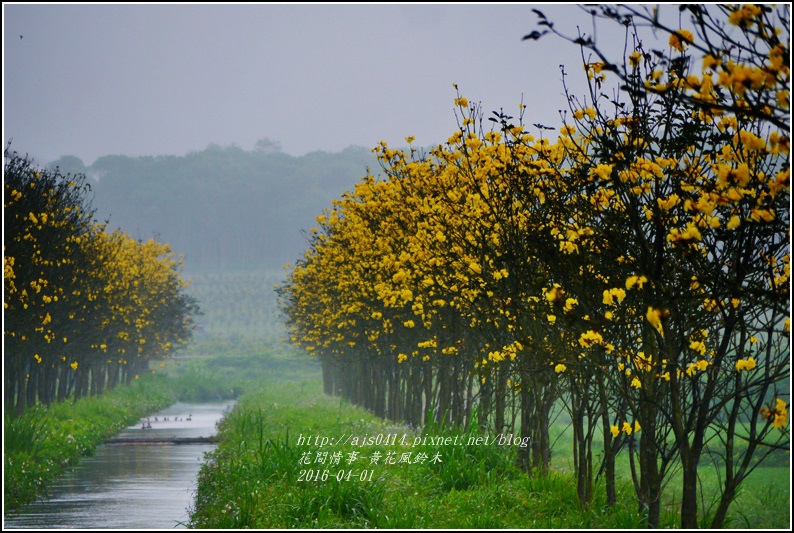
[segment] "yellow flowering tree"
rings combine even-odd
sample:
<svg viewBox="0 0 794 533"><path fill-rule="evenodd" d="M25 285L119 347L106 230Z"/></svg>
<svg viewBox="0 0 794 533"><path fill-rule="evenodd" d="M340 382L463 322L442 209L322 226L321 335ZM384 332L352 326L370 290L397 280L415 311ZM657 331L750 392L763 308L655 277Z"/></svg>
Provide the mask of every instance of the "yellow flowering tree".
<svg viewBox="0 0 794 533"><path fill-rule="evenodd" d="M7 148L4 153L4 397L6 408L19 412L26 406L35 402L37 390L57 380L68 381L74 373L72 362L63 352L64 343L69 337L69 314L75 303L70 284L86 260L81 244L90 235L91 213L85 208L88 187L82 179L70 180L58 173L38 169L28 160Z"/></svg>
<svg viewBox="0 0 794 533"><path fill-rule="evenodd" d="M73 396L96 394L143 371L149 358L166 356L190 338L197 305L184 291L186 286L180 275L181 263L173 257L167 246L153 241L141 243L118 231L107 235L104 225L93 222L87 194L90 190L83 176L63 176L60 172L37 169L30 160L5 151L4 256L4 399L7 409L17 412L37 402L46 404Z"/></svg>
<svg viewBox="0 0 794 533"><path fill-rule="evenodd" d="M531 136L524 130L523 119L496 112L492 131L484 131L480 109L458 94L459 128L446 143L426 152L394 150L382 142L375 150L386 178L367 176L318 220L321 229L312 232L309 249L279 291L294 341L323 358L327 389L399 420L467 423L476 400L482 428L515 429L534 443L522 466L543 472L548 465L548 414L559 397L573 418L575 467L581 503L590 503L594 480L592 444L597 430L603 433L608 499L614 503L614 459L621 448L628 447L638 500L650 526L658 525L662 487L678 464L683 467L682 523L692 526L697 516L697 464L707 452L724 457L721 500L713 524L719 526L741 480L757 465L757 449L787 446L788 313L789 309L789 147L784 128L788 72L781 62L789 47L770 26L769 9L730 8L723 12L754 43L750 50L704 37L712 12L689 6L695 29L673 28L664 51L647 48L621 8L602 8L601 15L626 23L629 53L611 64L586 35L573 39L597 57L584 60L589 87L585 96L569 94L570 110L557 140ZM606 84L616 74L623 93L607 94ZM515 402L519 419L507 420L505 405ZM553 24L542 16L540 32L554 32Z"/></svg>
<svg viewBox="0 0 794 533"><path fill-rule="evenodd" d="M90 380L92 395L107 387L111 388L120 382L129 383L134 375L144 373L151 359L159 360L165 358L189 340L194 326L193 317L200 313L195 301L184 292L188 284L180 277L181 261L173 256L168 245L151 239L145 242L137 241L119 230L109 233L97 229L93 238L91 255L96 261L83 277L92 285L92 295L80 314L81 331L89 333L80 337L84 354L88 355L83 375L91 377L75 391L78 396L88 392L87 384Z"/></svg>
<svg viewBox="0 0 794 533"><path fill-rule="evenodd" d="M788 355L790 180L788 128L789 71L781 57L789 57L788 27L784 13L765 6L682 7L691 13L693 30L665 27L654 12L624 6L603 8L594 14L625 24L629 54L617 62L606 58L589 35L570 39L597 57L585 61L590 87L585 97L570 96L573 136L565 151L571 166L559 171L570 187L565 194L546 193L566 233L579 228L583 220L593 237L560 249L595 263L592 284L606 283L603 301L615 326L602 331L622 356L613 373L622 381L629 372L631 380L621 393L640 425L638 499L651 527L658 524L661 487L675 459L683 468L681 517L684 528L697 526L697 465L706 448L724 457L721 498L711 526L719 528L740 483L754 467L753 455L758 447L788 445L787 433L773 432L784 417L764 416L789 376ZM668 50L648 49L639 36L639 20L669 32ZM604 88L609 75L616 75L624 92L611 95ZM552 23L541 15L542 30L557 33ZM613 289L627 292L617 303ZM739 28L735 34L724 30L731 24ZM746 440L746 448L736 448L735 441Z"/></svg>

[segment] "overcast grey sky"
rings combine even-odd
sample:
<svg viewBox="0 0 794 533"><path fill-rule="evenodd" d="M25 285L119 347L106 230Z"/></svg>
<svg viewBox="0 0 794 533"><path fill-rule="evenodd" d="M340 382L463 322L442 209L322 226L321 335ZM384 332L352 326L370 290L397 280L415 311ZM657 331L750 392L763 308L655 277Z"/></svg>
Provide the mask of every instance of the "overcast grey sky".
<svg viewBox="0 0 794 533"><path fill-rule="evenodd" d="M40 5L3 4L3 140L12 140L12 148L45 163L64 155L76 155L89 165L102 155L179 155L200 150L213 143L250 149L263 137L279 142L284 152L298 156L316 150L336 152L352 144L372 148L382 139L397 147L411 134L422 147L445 141L455 130L453 82L470 101L481 102L486 113L499 108L516 112L523 95L529 121L559 125L558 110L565 106L558 64L563 64L577 82L583 74L578 48L552 36L535 43L520 40L536 26L532 8L540 8L560 25L590 27L589 17L575 5L507 4L380 4L362 5L282 4Z"/></svg>

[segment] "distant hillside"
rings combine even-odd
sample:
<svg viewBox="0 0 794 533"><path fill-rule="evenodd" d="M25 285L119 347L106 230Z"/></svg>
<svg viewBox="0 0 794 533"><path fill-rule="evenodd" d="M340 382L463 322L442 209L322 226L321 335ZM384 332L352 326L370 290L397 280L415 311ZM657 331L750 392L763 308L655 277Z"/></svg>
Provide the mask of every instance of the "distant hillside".
<svg viewBox="0 0 794 533"><path fill-rule="evenodd" d="M181 156L138 157L104 156L88 167L76 157L66 156L50 164L65 173L84 173L95 180L91 182L95 193L93 204L99 219L109 219L111 228L119 227L132 236L147 239L153 236L172 245L174 251L185 255L186 270L190 273L279 269L285 264L294 262L305 250L306 243L302 232L316 225L314 219L346 190L352 189L369 168L379 170L375 157L368 148L350 147L338 153L313 152L298 158L273 150L246 151L240 148L213 145L204 150Z"/></svg>

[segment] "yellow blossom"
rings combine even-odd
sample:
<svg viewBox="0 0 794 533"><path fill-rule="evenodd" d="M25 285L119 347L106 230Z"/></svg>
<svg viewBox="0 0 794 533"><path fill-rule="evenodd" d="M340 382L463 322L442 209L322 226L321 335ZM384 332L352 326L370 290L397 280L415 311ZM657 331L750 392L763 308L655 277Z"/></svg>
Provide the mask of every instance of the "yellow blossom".
<svg viewBox="0 0 794 533"><path fill-rule="evenodd" d="M776 402L774 418L772 426L776 428L780 428L786 425L788 417L787 407L785 401L777 397Z"/></svg>
<svg viewBox="0 0 794 533"><path fill-rule="evenodd" d="M687 43L692 44L694 41L693 34L687 30L680 29L670 35L669 42L670 46L676 50L680 52L684 51Z"/></svg>
<svg viewBox="0 0 794 533"><path fill-rule="evenodd" d="M634 275L629 277L626 281L626 289L629 290L635 287L638 289L642 289L643 284L648 281L645 276L638 276Z"/></svg>
<svg viewBox="0 0 794 533"><path fill-rule="evenodd" d="M706 347L704 343L700 341L691 341L690 344L690 348L693 350L698 352L702 355L704 355L706 351Z"/></svg>
<svg viewBox="0 0 794 533"><path fill-rule="evenodd" d="M649 306L646 313L646 317L649 322L659 333L664 338L664 334L663 327L661 322L662 314L659 310Z"/></svg>
<svg viewBox="0 0 794 533"><path fill-rule="evenodd" d="M587 348L592 346L595 344L599 344L603 342L603 339L600 333L592 330L588 330L588 331L582 334L579 339L579 344L583 347Z"/></svg>
<svg viewBox="0 0 794 533"><path fill-rule="evenodd" d="M619 302L622 302L626 294L624 290L620 288L612 288L614 289L605 290L603 293L603 303L606 305L613 305L616 298Z"/></svg>
<svg viewBox="0 0 794 533"><path fill-rule="evenodd" d="M613 169L613 165L605 164L598 164L591 172L591 177L598 178L603 181L610 181L612 172Z"/></svg>
<svg viewBox="0 0 794 533"><path fill-rule="evenodd" d="M544 289L545 293L546 300L553 303L561 296L561 291L556 283L555 286L548 290Z"/></svg>
<svg viewBox="0 0 794 533"><path fill-rule="evenodd" d="M735 366L737 371L750 370L754 369L756 367L756 363L753 357L749 357L745 359L740 359L737 361Z"/></svg>
<svg viewBox="0 0 794 533"><path fill-rule="evenodd" d="M658 197L657 202L661 210L666 211L671 209L677 205L680 199L678 195L673 194L665 199L659 198Z"/></svg>
<svg viewBox="0 0 794 533"><path fill-rule="evenodd" d="M784 400L777 398L775 406L773 409L763 408L760 411L762 418L768 420L772 419L772 427L777 428L782 428L787 424L788 416L787 406Z"/></svg>

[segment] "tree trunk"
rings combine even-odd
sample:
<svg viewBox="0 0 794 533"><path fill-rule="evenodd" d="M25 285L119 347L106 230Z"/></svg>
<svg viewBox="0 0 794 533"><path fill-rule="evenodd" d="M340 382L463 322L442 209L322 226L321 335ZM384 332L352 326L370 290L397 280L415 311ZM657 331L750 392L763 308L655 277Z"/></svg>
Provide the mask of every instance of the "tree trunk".
<svg viewBox="0 0 794 533"><path fill-rule="evenodd" d="M697 513L698 515L697 498L697 487L698 483L697 474L698 457L693 457L692 454L682 454L682 467L683 485L681 507L681 529L696 529L698 526Z"/></svg>
<svg viewBox="0 0 794 533"><path fill-rule="evenodd" d="M646 517L646 528L658 529L660 516L661 482L654 438L656 430L655 425L655 408L646 406L643 410L647 416L640 417L642 429L640 439L640 474L641 478L639 499L640 513Z"/></svg>

